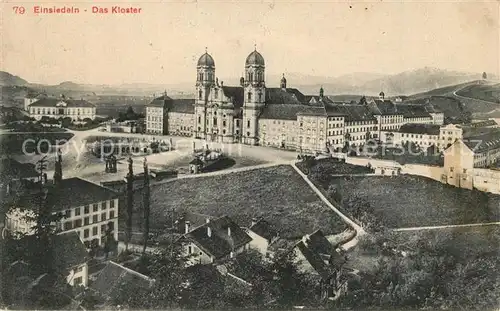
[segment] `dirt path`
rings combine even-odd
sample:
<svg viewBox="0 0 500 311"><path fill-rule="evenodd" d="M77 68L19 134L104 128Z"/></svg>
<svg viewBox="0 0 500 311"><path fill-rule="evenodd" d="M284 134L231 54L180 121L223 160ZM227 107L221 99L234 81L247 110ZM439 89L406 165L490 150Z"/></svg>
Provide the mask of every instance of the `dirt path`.
<svg viewBox="0 0 500 311"><path fill-rule="evenodd" d="M296 171L306 182L310 187L320 198L325 204L337 214L356 231L356 236L352 240L341 246L346 250L351 248L355 246L358 242L359 237L367 233L361 226L360 226L348 217L345 215L332 204L330 202L322 193L308 178L304 173L297 168L294 161L290 162L290 164Z"/></svg>
<svg viewBox="0 0 500 311"><path fill-rule="evenodd" d="M455 228L474 227L489 226L500 225L500 222L490 222L488 223L480 223L470 224L452 225L432 226L417 227L399 228L393 229L391 230L395 232L412 231L418 231L431 230L440 229Z"/></svg>

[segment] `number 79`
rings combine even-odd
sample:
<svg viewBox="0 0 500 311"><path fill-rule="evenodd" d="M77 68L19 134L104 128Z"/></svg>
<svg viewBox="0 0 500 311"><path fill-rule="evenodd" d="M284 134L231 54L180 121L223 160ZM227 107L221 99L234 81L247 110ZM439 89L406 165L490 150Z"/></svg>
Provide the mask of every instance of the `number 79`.
<svg viewBox="0 0 500 311"><path fill-rule="evenodd" d="M26 10L25 11L25 7L21 6L14 6L13 9L16 15L17 14L25 14Z"/></svg>

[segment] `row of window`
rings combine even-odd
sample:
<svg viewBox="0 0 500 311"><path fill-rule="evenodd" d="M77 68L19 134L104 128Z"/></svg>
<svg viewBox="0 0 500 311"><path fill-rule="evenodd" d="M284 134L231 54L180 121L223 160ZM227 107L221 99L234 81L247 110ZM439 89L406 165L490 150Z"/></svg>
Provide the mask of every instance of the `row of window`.
<svg viewBox="0 0 500 311"><path fill-rule="evenodd" d="M66 218L70 218L72 216L76 216L80 216L82 212L82 208L83 208L83 214L89 214L92 209L92 212L98 212L100 206L101 210L106 210L107 206L106 202L98 202L100 203L96 203L82 207L79 207L73 209L66 210L65 213ZM115 202L116 201L113 200L109 201L110 207L110 209L114 208L115 206ZM72 210L74 211L72 215Z"/></svg>
<svg viewBox="0 0 500 311"><path fill-rule="evenodd" d="M83 223L81 218L73 221L67 221L63 223L63 230L65 231L70 230L74 228L78 228L84 226L90 225L92 223L96 223L104 221L108 220L107 219L107 213L105 212L100 214L100 220L98 214L93 215L91 220L90 216L86 217L83 218ZM112 209L109 213L109 219L111 219L115 218L115 214L113 210Z"/></svg>
<svg viewBox="0 0 500 311"><path fill-rule="evenodd" d="M64 114L64 108L31 108L30 111L31 114L43 114L43 115L47 114L49 115ZM92 110L94 109L81 109L77 108L79 109L67 109L67 114L72 115L81 115L79 114L89 115L93 114L96 112Z"/></svg>

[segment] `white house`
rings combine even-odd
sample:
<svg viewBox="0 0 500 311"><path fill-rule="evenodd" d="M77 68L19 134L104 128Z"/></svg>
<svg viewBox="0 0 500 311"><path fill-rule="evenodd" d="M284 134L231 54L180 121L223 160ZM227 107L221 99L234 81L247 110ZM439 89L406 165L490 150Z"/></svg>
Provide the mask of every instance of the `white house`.
<svg viewBox="0 0 500 311"><path fill-rule="evenodd" d="M56 119L68 117L75 121L81 121L88 118L94 120L96 117L96 106L93 104L83 99L79 100L69 99L63 96L64 97L58 98L44 97L30 104L28 108L29 108L30 117L40 120L43 117L47 117Z"/></svg>

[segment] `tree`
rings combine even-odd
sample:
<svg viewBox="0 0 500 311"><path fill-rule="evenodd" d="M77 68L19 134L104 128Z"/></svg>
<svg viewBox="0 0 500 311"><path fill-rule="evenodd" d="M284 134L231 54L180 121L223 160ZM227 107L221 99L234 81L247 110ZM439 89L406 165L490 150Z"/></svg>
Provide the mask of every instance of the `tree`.
<svg viewBox="0 0 500 311"><path fill-rule="evenodd" d="M132 235L132 229L133 207L133 200L134 196L133 187L134 178L133 169L133 160L129 155L128 164L128 173L126 177L127 185L126 191L127 195L126 219L125 238L125 248L128 252L128 245L131 239Z"/></svg>
<svg viewBox="0 0 500 311"><path fill-rule="evenodd" d="M149 176L149 172L146 160L146 157L144 160L144 180L143 199L143 203L144 223L143 240L144 238L143 245L143 255L145 254L149 235L149 230L150 230L149 226L150 206L150 189Z"/></svg>
<svg viewBox="0 0 500 311"><path fill-rule="evenodd" d="M359 104L362 105L366 105L367 103L366 97L364 96L362 96L359 101Z"/></svg>

